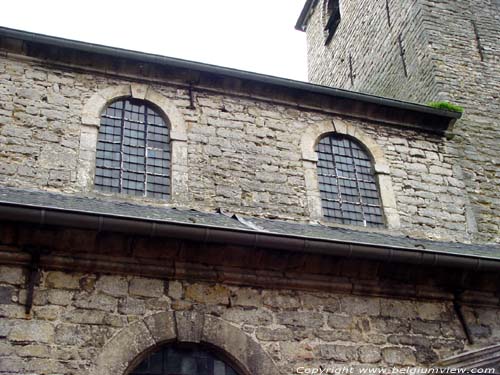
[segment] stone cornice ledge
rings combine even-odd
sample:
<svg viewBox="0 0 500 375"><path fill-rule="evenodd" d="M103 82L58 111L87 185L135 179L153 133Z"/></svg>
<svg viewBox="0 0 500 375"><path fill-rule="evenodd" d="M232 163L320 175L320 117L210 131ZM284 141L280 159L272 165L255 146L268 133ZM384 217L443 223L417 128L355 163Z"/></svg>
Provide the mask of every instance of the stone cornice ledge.
<svg viewBox="0 0 500 375"><path fill-rule="evenodd" d="M393 282L388 283L383 280L365 280L354 277L346 277L288 271L284 272L261 269L253 269L224 265L213 265L173 260L164 260L160 262L148 263L144 260L139 261L128 258L109 257L92 254L86 254L73 255L56 253L40 256L40 267L45 270L50 270L68 272L97 272L124 275L130 275L168 279L214 282L218 282L237 286L248 286L275 289L287 289L357 295L393 298L404 298L418 300L436 300L453 302L454 294L446 287L411 284L404 284L398 285ZM468 291L463 295L462 304L470 306L488 306L497 307L500 303L500 298L493 293ZM30 267L30 253L9 250L0 248L0 264L13 266Z"/></svg>

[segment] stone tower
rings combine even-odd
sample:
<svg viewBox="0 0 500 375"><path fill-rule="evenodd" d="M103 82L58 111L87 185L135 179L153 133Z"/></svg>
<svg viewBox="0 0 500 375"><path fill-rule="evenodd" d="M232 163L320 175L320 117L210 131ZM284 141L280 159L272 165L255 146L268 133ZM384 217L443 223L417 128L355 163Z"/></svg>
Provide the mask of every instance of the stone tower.
<svg viewBox="0 0 500 375"><path fill-rule="evenodd" d="M296 28L307 32L309 80L314 83L415 102L447 101L464 107L464 116L458 121L444 145L455 155L449 162L458 173L463 175L469 199L469 229L477 241L500 242L500 125L498 120L500 113L500 43L500 8L498 0L348 0L308 0L297 22Z"/></svg>

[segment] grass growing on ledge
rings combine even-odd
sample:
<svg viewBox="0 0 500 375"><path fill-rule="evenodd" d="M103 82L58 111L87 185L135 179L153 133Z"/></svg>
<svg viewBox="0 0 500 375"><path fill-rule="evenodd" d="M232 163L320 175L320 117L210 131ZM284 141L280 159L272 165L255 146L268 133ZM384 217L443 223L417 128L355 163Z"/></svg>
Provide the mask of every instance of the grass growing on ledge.
<svg viewBox="0 0 500 375"><path fill-rule="evenodd" d="M435 108L462 113L464 112L464 111L463 107L446 102L442 101L443 102L431 102L427 104L429 106Z"/></svg>

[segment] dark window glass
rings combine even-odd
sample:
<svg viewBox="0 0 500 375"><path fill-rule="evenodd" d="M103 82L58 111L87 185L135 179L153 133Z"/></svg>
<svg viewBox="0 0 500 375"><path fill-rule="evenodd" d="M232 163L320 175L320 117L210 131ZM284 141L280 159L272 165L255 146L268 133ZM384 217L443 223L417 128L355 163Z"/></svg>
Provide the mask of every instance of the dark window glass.
<svg viewBox="0 0 500 375"><path fill-rule="evenodd" d="M326 38L325 44L328 44L332 38L339 24L341 19L340 10L339 0L325 0L325 10L326 22L324 30L325 30Z"/></svg>
<svg viewBox="0 0 500 375"><path fill-rule="evenodd" d="M170 193L170 146L169 129L162 116L146 102L130 99L125 99L114 102L108 106L102 115L97 144L95 186L100 191L158 198L167 198Z"/></svg>
<svg viewBox="0 0 500 375"><path fill-rule="evenodd" d="M384 226L384 220L374 173L370 156L359 143L345 136L334 134L322 138L317 146L318 160L317 173L324 217L332 221L345 224L368 226Z"/></svg>
<svg viewBox="0 0 500 375"><path fill-rule="evenodd" d="M163 347L159 350L152 353L139 364L129 375L237 375L236 371L212 352L200 347L183 347L175 345L171 345Z"/></svg>

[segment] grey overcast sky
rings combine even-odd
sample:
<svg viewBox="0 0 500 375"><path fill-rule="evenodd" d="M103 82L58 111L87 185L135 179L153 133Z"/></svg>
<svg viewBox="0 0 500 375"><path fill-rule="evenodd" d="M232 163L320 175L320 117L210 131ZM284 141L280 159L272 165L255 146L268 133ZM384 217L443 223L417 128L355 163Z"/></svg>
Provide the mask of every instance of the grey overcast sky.
<svg viewBox="0 0 500 375"><path fill-rule="evenodd" d="M58 0L3 0L0 11L0 26L106 45L202 62L299 80L307 80L305 34L294 29L295 23L306 0L115 0L88 0L84 1Z"/></svg>

